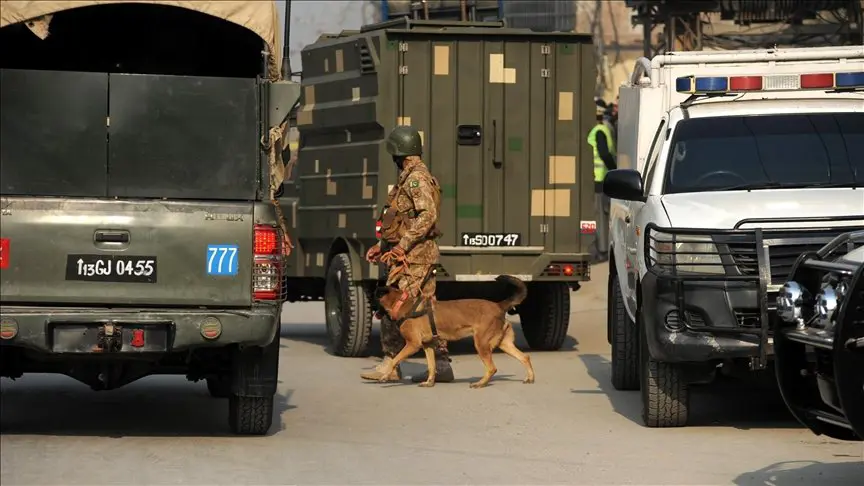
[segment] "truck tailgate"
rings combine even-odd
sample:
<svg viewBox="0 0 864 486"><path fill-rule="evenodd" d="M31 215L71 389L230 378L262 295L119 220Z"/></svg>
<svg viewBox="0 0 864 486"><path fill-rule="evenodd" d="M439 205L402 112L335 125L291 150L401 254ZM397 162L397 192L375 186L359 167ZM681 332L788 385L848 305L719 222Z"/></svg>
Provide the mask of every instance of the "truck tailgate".
<svg viewBox="0 0 864 486"><path fill-rule="evenodd" d="M0 201L0 237L2 241L2 259L0 265L0 299L3 303L91 305L249 306L252 300L253 204L249 202L227 202L77 199L4 197Z"/></svg>

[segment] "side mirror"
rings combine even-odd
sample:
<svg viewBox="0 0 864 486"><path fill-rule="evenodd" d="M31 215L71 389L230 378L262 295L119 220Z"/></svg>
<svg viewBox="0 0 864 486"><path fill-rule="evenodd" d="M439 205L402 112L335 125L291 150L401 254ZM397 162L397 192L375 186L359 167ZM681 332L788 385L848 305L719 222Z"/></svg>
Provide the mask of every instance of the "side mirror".
<svg viewBox="0 0 864 486"><path fill-rule="evenodd" d="M604 180L603 187L603 193L610 198L631 201L645 201L643 184L641 175L637 170L629 169L616 169L608 172Z"/></svg>

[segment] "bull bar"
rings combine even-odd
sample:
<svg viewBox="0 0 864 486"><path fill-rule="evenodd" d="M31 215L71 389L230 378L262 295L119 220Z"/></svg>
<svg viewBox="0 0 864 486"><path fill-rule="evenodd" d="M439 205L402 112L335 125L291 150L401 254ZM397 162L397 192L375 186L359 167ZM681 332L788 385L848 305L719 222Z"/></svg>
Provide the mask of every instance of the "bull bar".
<svg viewBox="0 0 864 486"><path fill-rule="evenodd" d="M755 356L750 356L750 368L756 370L765 369L768 359L768 351L776 305L769 293L778 291L799 255L807 251L816 251L843 233L858 228L847 226L831 226L841 222L860 221L864 229L864 215L838 217L812 217L757 219L742 219L731 229L675 228L661 227L654 223L646 224L644 232L643 255L647 270L657 281L671 285L674 290L674 307L683 330L732 337L756 336L758 342ZM685 288L694 285L715 286L717 291L731 292L730 288L750 296L755 289L755 306L759 326L745 326L739 318L737 326L712 326L706 319L694 318L688 307ZM741 226L759 224L791 224L810 224L805 228L788 227L765 229L759 227L745 229ZM772 264L771 248L783 249ZM730 304L733 317L737 315Z"/></svg>

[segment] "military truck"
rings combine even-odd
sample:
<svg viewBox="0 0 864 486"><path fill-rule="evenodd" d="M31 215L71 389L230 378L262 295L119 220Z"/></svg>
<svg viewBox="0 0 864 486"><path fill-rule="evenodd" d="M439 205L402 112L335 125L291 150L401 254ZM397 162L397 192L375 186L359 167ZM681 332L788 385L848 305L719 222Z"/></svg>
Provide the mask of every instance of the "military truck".
<svg viewBox="0 0 864 486"><path fill-rule="evenodd" d="M536 350L557 350L564 344L570 317L570 291L591 277L588 250L596 225L594 221L592 151L585 138L594 123L593 95L596 76L590 36L569 33L543 33L505 27L504 22L413 20L402 18L322 37L301 51L303 68L296 122L299 133L299 156L293 177L286 184L282 202L297 240L286 280L288 301L324 299L331 349L338 356L366 356L374 307L373 291L386 274L384 267L364 261L365 250L377 242L376 223L388 192L397 179L397 170L382 141L395 126L411 125L423 136L423 158L442 187L440 258L437 275L439 300L468 297L502 298L495 276L512 274L529 283L528 299L517 308L528 344Z"/></svg>
<svg viewBox="0 0 864 486"><path fill-rule="evenodd" d="M227 398L230 427L237 434L265 434L271 426L278 370L284 230L278 223L272 187L281 187L281 141L286 119L300 87L280 80L277 12L273 2L45 2L4 2L0 27L0 102L0 303L0 375L14 379L26 373L62 373L99 390L112 390L151 374L184 374L191 380L206 379L211 395Z"/></svg>

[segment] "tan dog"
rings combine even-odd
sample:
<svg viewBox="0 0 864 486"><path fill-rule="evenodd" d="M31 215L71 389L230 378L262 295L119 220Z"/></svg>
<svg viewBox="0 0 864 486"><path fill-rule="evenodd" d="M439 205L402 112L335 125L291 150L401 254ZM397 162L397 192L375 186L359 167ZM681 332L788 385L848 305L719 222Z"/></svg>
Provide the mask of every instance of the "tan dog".
<svg viewBox="0 0 864 486"><path fill-rule="evenodd" d="M516 292L508 299L498 302L481 299L465 299L436 302L433 315L439 338L453 342L473 335L475 348L485 367L485 374L479 381L470 384L471 388L485 387L497 370L492 359L492 353L496 347L521 362L526 369L527 375L523 383L534 383L535 374L529 356L521 352L515 345L515 334L510 323L505 318L506 312L523 301L527 295L526 285L519 279L505 274L495 279L501 282L507 282L516 287ZM436 373L433 335L425 305L416 301L400 290L390 287L382 287L376 292L380 304L394 322L403 321L400 326L400 332L406 343L404 347L391 362L390 369L383 370L382 376L388 377L398 364L423 349L427 360L428 380L419 386L434 387Z"/></svg>

